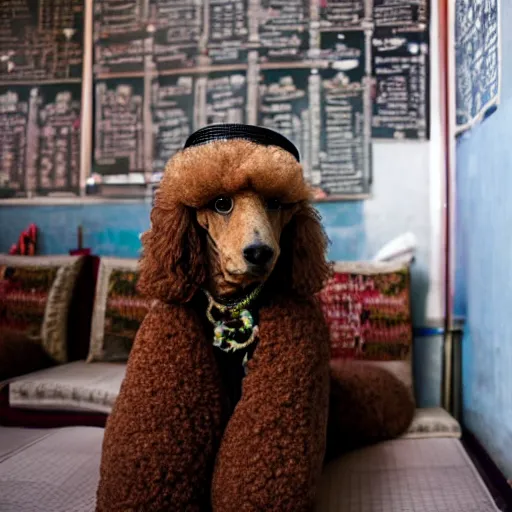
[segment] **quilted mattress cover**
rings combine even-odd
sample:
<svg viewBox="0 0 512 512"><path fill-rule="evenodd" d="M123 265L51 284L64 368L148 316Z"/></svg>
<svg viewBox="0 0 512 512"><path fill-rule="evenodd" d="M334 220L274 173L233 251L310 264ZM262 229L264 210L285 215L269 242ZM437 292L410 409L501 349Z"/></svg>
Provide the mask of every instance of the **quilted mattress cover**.
<svg viewBox="0 0 512 512"><path fill-rule="evenodd" d="M353 452L331 463L325 470L321 483L316 512L497 512L498 509L485 485L459 440L455 438L424 438L422 439L400 439L387 442Z"/></svg>
<svg viewBox="0 0 512 512"><path fill-rule="evenodd" d="M334 462L326 468L320 485L315 512L497 512L497 508L459 440L455 438L433 438L429 439L401 439L384 443L353 452ZM5 512L93 512L95 508L95 494L98 482L103 429L91 427L75 427L59 429L41 430L0 427L0 511Z"/></svg>
<svg viewBox="0 0 512 512"><path fill-rule="evenodd" d="M97 362L88 364L84 361L77 361L71 363L53 367L21 377L9 383L9 406L15 408L28 408L36 410L51 410L110 413L113 405L119 393L126 370L126 364Z"/></svg>
<svg viewBox="0 0 512 512"><path fill-rule="evenodd" d="M103 429L92 427L72 427L60 429L42 430L0 427L0 511L5 512L91 512L95 510L96 490L99 480L99 467L103 434Z"/></svg>

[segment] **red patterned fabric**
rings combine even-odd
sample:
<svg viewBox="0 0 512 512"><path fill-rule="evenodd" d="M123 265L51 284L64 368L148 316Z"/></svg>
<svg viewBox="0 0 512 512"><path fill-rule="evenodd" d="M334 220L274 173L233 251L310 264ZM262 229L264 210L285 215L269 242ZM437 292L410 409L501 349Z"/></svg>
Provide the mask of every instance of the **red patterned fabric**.
<svg viewBox="0 0 512 512"><path fill-rule="evenodd" d="M0 331L4 329L19 332L30 336L39 337L42 323L43 323L48 295L57 275L59 267L37 267L0 265Z"/></svg>
<svg viewBox="0 0 512 512"><path fill-rule="evenodd" d="M412 342L412 326L410 308L410 279L408 267L399 270L368 273L337 272L319 295L323 310L330 329L332 342L331 349L333 359L358 359L376 361L390 361L405 360L409 359Z"/></svg>

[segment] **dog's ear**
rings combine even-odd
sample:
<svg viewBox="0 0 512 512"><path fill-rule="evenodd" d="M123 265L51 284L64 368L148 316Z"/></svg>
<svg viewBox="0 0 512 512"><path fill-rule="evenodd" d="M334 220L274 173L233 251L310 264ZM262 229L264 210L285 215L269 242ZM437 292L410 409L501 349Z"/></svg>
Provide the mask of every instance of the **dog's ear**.
<svg viewBox="0 0 512 512"><path fill-rule="evenodd" d="M151 213L151 228L142 236L143 254L140 264L140 277L138 283L138 290L148 297L159 299L166 302L174 301L181 302L186 302L192 299L197 290L204 283L206 271L201 237L193 211L185 206L177 203L165 208L155 206Z"/></svg>
<svg viewBox="0 0 512 512"><path fill-rule="evenodd" d="M326 259L326 254L329 241L321 223L321 218L317 211L308 203L298 205L296 212L290 222L286 227L281 238L281 244L282 252L280 258L280 264L277 270L279 284L300 295L306 296L315 294L321 290L331 275L332 268Z"/></svg>

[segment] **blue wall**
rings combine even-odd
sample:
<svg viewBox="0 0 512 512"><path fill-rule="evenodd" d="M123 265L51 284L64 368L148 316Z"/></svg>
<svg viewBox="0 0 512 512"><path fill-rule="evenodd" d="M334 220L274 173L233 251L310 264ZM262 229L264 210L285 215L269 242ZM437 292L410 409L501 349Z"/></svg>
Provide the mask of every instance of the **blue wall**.
<svg viewBox="0 0 512 512"><path fill-rule="evenodd" d="M512 324L511 319L512 295L512 85L512 3L501 1L502 29L502 83L501 104L494 114L457 142L457 238L456 313L467 317L463 342L463 415L466 426L477 436L508 478L512 478Z"/></svg>
<svg viewBox="0 0 512 512"><path fill-rule="evenodd" d="M61 254L76 246L76 236L77 226L82 225L84 232L84 245L91 248L97 255L135 258L139 255L141 247L139 235L149 227L150 204L142 202L38 206L0 206L0 252L6 252L17 239L21 231L34 221L39 228L39 253L44 254ZM322 205L320 209L331 241L330 258L336 260L357 260L365 257L365 236L362 201L349 203L334 203Z"/></svg>

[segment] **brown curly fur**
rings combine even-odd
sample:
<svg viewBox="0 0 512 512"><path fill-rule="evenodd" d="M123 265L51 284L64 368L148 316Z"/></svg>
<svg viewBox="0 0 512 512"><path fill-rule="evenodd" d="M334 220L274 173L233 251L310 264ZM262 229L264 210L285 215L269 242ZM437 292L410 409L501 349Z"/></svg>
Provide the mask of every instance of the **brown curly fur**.
<svg viewBox="0 0 512 512"><path fill-rule="evenodd" d="M349 450L396 437L403 433L411 423L415 408L415 403L412 393L404 383L386 369L363 362L337 360L331 362L331 386L328 434L328 447L327 458L332 459Z"/></svg>
<svg viewBox="0 0 512 512"><path fill-rule="evenodd" d="M309 190L303 179L300 165L286 151L242 141L212 143L180 152L168 163L151 216L151 228L143 237L144 250L139 287L145 294L158 300L141 326L129 360L126 378L106 428L97 503L99 512L136 510L141 511L260 511L298 512L311 510L325 452L329 395L329 334L314 294L321 289L331 270L325 259L327 241L318 216L307 201ZM243 383L242 396L230 418L226 416L225 397L203 310L197 304L198 290L206 284L209 265L206 234L197 221L196 212L220 195L232 195L244 190L253 190L265 197L277 197L283 204L293 204L293 217L284 228L280 238L281 255L267 284L259 321L260 339Z"/></svg>
<svg viewBox="0 0 512 512"><path fill-rule="evenodd" d="M212 488L212 500L214 511L308 511L313 503L317 480L320 475L324 455L328 405L329 367L329 351L328 334L320 309L313 299L303 299L286 296L278 298L261 311L260 321L261 337L253 358L249 363L249 372L243 383L243 395L225 431L216 464Z"/></svg>

